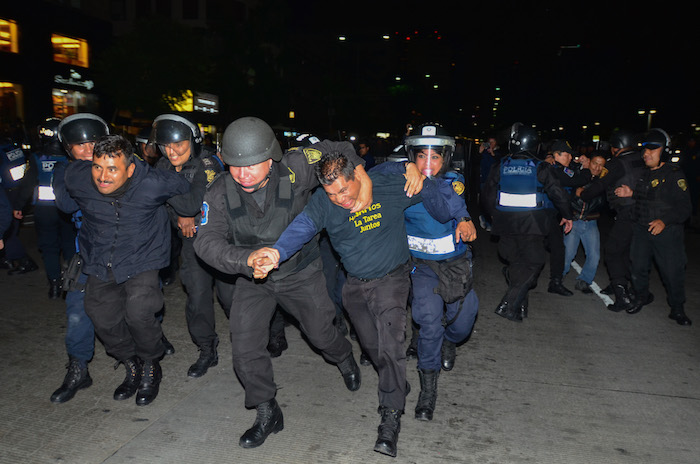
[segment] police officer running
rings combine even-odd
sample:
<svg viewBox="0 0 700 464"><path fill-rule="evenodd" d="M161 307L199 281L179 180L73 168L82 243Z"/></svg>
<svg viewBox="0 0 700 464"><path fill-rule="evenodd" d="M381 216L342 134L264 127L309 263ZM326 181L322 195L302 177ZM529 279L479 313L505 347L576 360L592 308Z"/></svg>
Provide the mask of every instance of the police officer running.
<svg viewBox="0 0 700 464"><path fill-rule="evenodd" d="M568 233L572 226L572 216L568 194L561 186L551 170L551 165L534 158L540 142L534 128L518 123L511 125L509 148L511 153L492 168L486 184L487 205L491 210L493 221L492 233L499 236L498 252L509 264L503 269L509 287L496 309L496 314L512 321L521 322L528 312L528 291L536 285L537 279L545 263L544 239L549 232L553 215L548 212L552 203L563 217L559 225L564 225L564 232Z"/></svg>
<svg viewBox="0 0 700 464"><path fill-rule="evenodd" d="M649 277L653 260L658 267L659 273L667 292L667 301L671 309L668 317L681 325L689 325L693 324L684 312L685 294L685 268L687 261L684 242L684 224L691 215L692 205L685 176L680 167L667 161L671 152L671 139L664 130L658 128L648 131L643 142L643 160L646 166L639 179L633 187L623 184L615 190L615 194L624 198L634 197L635 202L632 241L630 249L632 276L635 294L634 306L625 312L635 314L655 299L649 291Z"/></svg>
<svg viewBox="0 0 700 464"><path fill-rule="evenodd" d="M208 188L204 198L202 219L194 246L197 254L206 262L222 272L237 276L230 316L233 367L245 390L245 407L257 409L256 423L240 437L239 445L248 449L262 445L268 435L283 430L283 414L275 398L277 390L273 377L272 363L267 347L270 323L277 304L298 320L303 331L314 346L319 349L327 360L337 365L349 390L354 391L360 387L360 371L352 354L352 346L333 325L335 310L327 292L316 237L268 278L262 281L252 280L254 250L273 244L291 221L302 211L312 191L319 185L312 166L320 157L320 150L313 147L288 152L284 155L272 128L266 122L254 117L243 117L231 123L224 132L222 144L223 161L229 166L228 174L219 176ZM371 184L356 205L360 210L371 202ZM355 156L357 176L368 179L359 157Z"/></svg>
<svg viewBox="0 0 700 464"><path fill-rule="evenodd" d="M182 266L179 273L187 295L185 313L189 332L200 353L197 361L189 367L187 376L197 378L205 375L208 368L218 365L218 355L217 348L219 341L215 328L215 316L213 298L213 288L215 284L222 306L227 314L231 306L232 284L226 281L225 277L203 262L195 255L194 243L201 218L201 209L206 187L224 167L217 156L201 156L202 137L198 126L182 116L171 114L162 114L154 120L149 144L158 145L165 156L156 163L157 168L177 173L189 182L191 187L188 193L170 198L167 203L171 224L177 231L177 240L181 241Z"/></svg>

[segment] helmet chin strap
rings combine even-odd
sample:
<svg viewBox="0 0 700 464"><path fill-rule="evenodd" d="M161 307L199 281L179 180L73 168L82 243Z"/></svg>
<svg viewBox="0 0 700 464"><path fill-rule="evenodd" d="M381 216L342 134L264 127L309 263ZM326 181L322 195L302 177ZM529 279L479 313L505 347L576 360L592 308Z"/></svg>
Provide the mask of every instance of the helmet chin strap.
<svg viewBox="0 0 700 464"><path fill-rule="evenodd" d="M261 181L257 183L252 186L246 187L246 189L253 189L248 193L253 193L257 191L264 186L264 185L269 179L271 174L272 168L272 164L271 164L267 174Z"/></svg>

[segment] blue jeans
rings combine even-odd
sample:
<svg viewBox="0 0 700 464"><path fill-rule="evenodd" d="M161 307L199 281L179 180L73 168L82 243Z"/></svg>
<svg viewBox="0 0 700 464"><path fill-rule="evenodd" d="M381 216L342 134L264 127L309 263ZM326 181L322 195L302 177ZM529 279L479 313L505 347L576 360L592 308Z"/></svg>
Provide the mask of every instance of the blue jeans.
<svg viewBox="0 0 700 464"><path fill-rule="evenodd" d="M438 286L438 277L429 266L419 263L411 276L412 282L412 299L411 308L413 321L420 326L417 345L418 357L417 367L426 370L441 370L441 349L444 338L454 343L460 343L468 337L472 330L478 310L479 299L473 289L465 297L460 311L460 301L449 304L445 303L440 295L434 293L433 289ZM448 321L456 319L446 327L443 327L443 315Z"/></svg>
<svg viewBox="0 0 700 464"><path fill-rule="evenodd" d="M94 353L95 343L95 338L94 327L92 321L85 312L84 305L85 290L68 291L66 295L66 309L67 323L65 339L66 350L68 355L76 358L86 363L92 359ZM78 280L79 283L84 285L87 281L87 274L81 274Z"/></svg>
<svg viewBox="0 0 700 464"><path fill-rule="evenodd" d="M575 220L573 224L572 230L564 236L565 254L565 263L563 275L567 274L570 268L570 265L577 253L579 244L583 245L586 257L579 279L591 285L596 273L600 258L600 235L596 220L585 221L583 220Z"/></svg>

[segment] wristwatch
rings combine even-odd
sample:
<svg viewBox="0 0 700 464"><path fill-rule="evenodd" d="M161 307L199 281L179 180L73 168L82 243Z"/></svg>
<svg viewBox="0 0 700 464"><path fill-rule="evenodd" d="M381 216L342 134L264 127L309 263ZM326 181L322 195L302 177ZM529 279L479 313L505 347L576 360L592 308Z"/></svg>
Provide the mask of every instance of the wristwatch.
<svg viewBox="0 0 700 464"><path fill-rule="evenodd" d="M472 221L472 218L467 216L463 217L462 216L458 222L467 222Z"/></svg>

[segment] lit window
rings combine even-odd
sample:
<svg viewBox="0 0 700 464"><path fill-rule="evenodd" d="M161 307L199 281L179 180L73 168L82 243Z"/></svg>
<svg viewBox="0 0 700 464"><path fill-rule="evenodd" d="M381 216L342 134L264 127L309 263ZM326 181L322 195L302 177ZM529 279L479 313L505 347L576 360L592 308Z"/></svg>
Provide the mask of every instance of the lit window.
<svg viewBox="0 0 700 464"><path fill-rule="evenodd" d="M18 34L16 21L0 19L0 51L7 52L18 53Z"/></svg>
<svg viewBox="0 0 700 464"><path fill-rule="evenodd" d="M52 42L54 53L54 61L88 68L88 45L86 40L63 36L56 34L52 34Z"/></svg>

